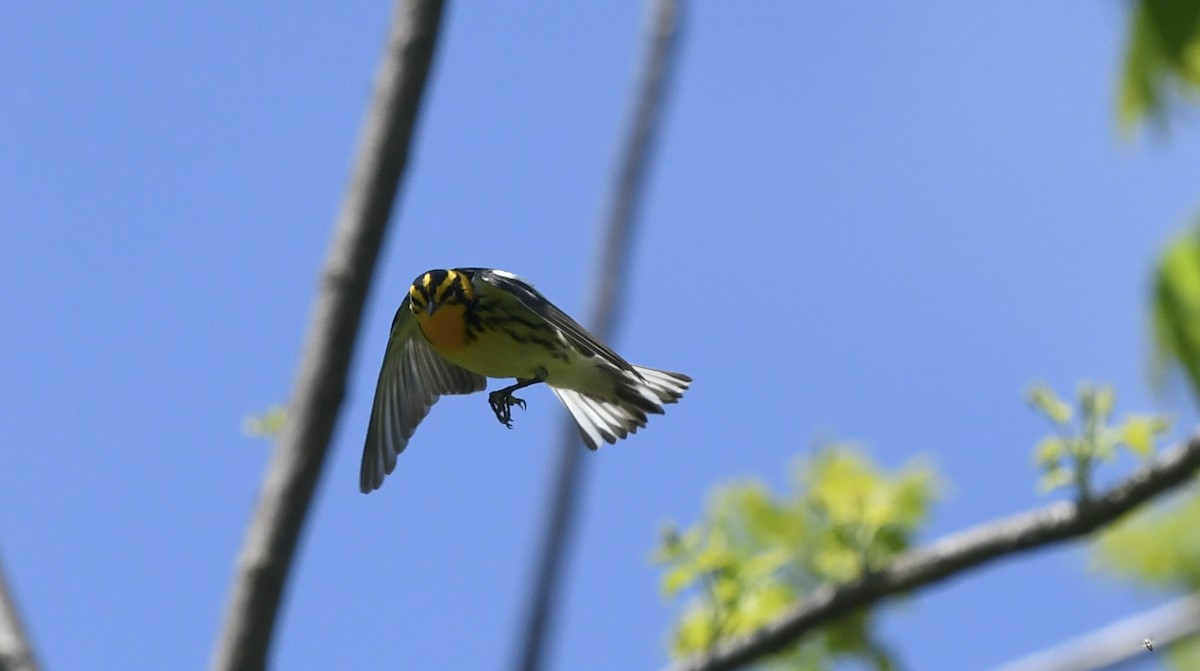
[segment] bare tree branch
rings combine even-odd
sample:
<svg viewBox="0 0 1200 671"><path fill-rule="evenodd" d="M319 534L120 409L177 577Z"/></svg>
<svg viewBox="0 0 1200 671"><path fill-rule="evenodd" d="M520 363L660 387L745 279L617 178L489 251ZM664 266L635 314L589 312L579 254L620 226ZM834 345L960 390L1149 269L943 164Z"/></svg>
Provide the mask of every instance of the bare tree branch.
<svg viewBox="0 0 1200 671"><path fill-rule="evenodd" d="M593 303L586 323L603 341L610 338L616 322L616 298L622 287L619 280L627 276L628 254L632 246L636 213L661 116L665 95L674 67L680 17L680 0L649 0L650 20L647 50L639 78L640 82L607 212L605 238L594 283ZM581 442L576 424L568 417L563 420L555 479L547 509L549 513L535 570L516 670L535 671L542 668L548 633L565 561L565 553L573 536L577 505L582 489Z"/></svg>
<svg viewBox="0 0 1200 671"><path fill-rule="evenodd" d="M346 378L369 285L407 159L420 102L436 44L443 8L442 0L403 0L397 4L386 54L376 76L374 96L364 124L353 173L334 232L334 238L323 269L287 413L238 562L237 573L211 666L214 670L247 671L264 667L284 587L343 399Z"/></svg>
<svg viewBox="0 0 1200 671"><path fill-rule="evenodd" d="M1155 609L1119 620L1094 631L1051 648L1020 659L1000 667L995 671L1098 671L1112 668L1167 647L1175 641L1200 633L1200 595L1192 594L1174 600Z"/></svg>
<svg viewBox="0 0 1200 671"><path fill-rule="evenodd" d="M0 566L0 671L38 671L39 667L32 645L24 628L13 597L4 578L4 574Z"/></svg>
<svg viewBox="0 0 1200 671"><path fill-rule="evenodd" d="M1168 450L1150 465L1101 495L1081 503L1061 502L957 533L901 555L888 567L843 585L822 587L761 629L718 645L712 652L686 660L671 667L668 671L721 671L738 668L794 644L805 634L844 615L995 560L1024 551L1083 536L1114 521L1137 506L1187 481L1200 466L1200 438L1199 434L1186 443Z"/></svg>

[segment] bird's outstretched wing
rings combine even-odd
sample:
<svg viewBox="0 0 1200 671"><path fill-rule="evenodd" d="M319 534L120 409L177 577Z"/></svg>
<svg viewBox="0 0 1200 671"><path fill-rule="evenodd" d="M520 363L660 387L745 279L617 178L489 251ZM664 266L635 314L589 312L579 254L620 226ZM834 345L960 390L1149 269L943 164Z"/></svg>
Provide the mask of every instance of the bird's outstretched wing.
<svg viewBox="0 0 1200 671"><path fill-rule="evenodd" d="M441 395L472 393L486 388L486 378L447 361L437 354L426 341L409 306L409 300L406 296L396 313L378 381L363 453L360 475L360 488L365 494L380 487L385 476L394 470L398 453L403 451L418 425Z"/></svg>

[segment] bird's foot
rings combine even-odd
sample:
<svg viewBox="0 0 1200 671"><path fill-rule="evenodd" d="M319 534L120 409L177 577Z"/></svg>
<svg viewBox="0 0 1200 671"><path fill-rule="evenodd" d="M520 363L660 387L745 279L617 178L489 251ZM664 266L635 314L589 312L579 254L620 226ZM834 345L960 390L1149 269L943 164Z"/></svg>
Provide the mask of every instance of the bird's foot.
<svg viewBox="0 0 1200 671"><path fill-rule="evenodd" d="M512 419L511 410L515 405L525 410L526 404L524 400L513 396L511 388L506 388L489 393L489 403L498 421L510 429L512 428Z"/></svg>

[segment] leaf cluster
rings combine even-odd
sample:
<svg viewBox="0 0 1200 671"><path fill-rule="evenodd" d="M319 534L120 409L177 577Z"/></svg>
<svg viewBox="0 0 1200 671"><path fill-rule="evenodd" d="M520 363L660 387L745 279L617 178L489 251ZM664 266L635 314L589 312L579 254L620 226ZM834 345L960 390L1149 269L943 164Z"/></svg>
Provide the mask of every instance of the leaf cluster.
<svg viewBox="0 0 1200 671"><path fill-rule="evenodd" d="M822 585L843 583L881 567L909 546L928 515L939 488L935 471L927 464L911 463L888 473L851 445L840 444L823 447L810 458L800 460L793 471L791 493L776 494L760 481L749 480L721 487L710 496L703 519L684 531L667 526L654 558L665 567L661 587L667 597L690 597L672 633L671 650L676 658L704 652L723 639L759 628L807 593ZM861 612L829 626L774 660L772 664L809 669L830 668L837 657L858 657L877 669L895 668L890 653L872 637L869 612Z"/></svg>
<svg viewBox="0 0 1200 671"><path fill-rule="evenodd" d="M1146 512L1129 516L1101 535L1093 547L1092 566L1105 574L1160 590L1200 592L1200 524L1200 499L1193 484L1191 491L1183 497L1176 497L1169 505L1157 506ZM1171 666L1179 670L1200 668L1200 637L1193 636L1174 642L1168 649Z"/></svg>
<svg viewBox="0 0 1200 671"><path fill-rule="evenodd" d="M1045 384L1034 384L1025 392L1028 402L1053 423L1055 432L1039 441L1034 449L1034 461L1042 473L1038 488L1045 493L1073 485L1080 500L1090 499L1092 491L1092 476L1097 465L1111 461L1121 447L1143 460L1154 453L1158 439L1170 429L1171 423L1167 416L1154 414L1126 414L1118 424L1111 423L1116 397L1113 387L1085 382L1078 386L1076 407L1058 397L1052 388Z"/></svg>
<svg viewBox="0 0 1200 671"><path fill-rule="evenodd" d="M1127 517L1101 536L1093 547L1092 566L1104 573L1160 590L1200 592L1200 498L1194 485L1189 492L1151 510ZM1157 263L1154 276L1152 310L1155 341L1155 372L1160 384L1168 369L1175 368L1182 371L1194 394L1200 399L1200 226L1169 244ZM1174 643L1169 649L1172 666L1179 669L1200 668L1200 637L1193 636Z"/></svg>

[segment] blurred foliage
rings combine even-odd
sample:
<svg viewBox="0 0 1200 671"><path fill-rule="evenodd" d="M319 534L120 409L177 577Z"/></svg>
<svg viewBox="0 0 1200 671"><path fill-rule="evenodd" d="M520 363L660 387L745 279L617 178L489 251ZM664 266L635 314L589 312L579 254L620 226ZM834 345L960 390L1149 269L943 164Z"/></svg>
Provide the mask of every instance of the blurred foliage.
<svg viewBox="0 0 1200 671"><path fill-rule="evenodd" d="M274 440L279 434L286 416L286 408L279 404L270 407L259 415L247 417L243 422L243 433L249 437L267 440Z"/></svg>
<svg viewBox="0 0 1200 671"><path fill-rule="evenodd" d="M1200 520L1200 498L1196 496L1192 495L1174 500L1170 505L1158 506L1145 512L1128 516L1102 534L1096 544L1094 562L1097 568L1107 573L1126 578L1130 578L1156 588L1174 590L1200 590Z"/></svg>
<svg viewBox="0 0 1200 671"><path fill-rule="evenodd" d="M1076 408L1059 398L1047 384L1034 384L1027 390L1026 395L1031 405L1049 419L1054 426L1056 432L1038 441L1034 451L1034 460L1042 473L1038 487L1045 493L1064 487L1074 486L1078 497L1083 500L1092 496L1092 474L1097 465L1112 460L1120 447L1140 458L1147 458L1153 454L1159 438L1170 429L1171 421L1165 415L1127 414L1119 424L1110 424L1116 400L1115 392L1110 385L1095 385L1084 381L1078 386Z"/></svg>
<svg viewBox="0 0 1200 671"><path fill-rule="evenodd" d="M1180 671L1194 671L1200 668L1200 636L1190 636L1182 639L1172 644L1168 649L1168 658L1172 667Z"/></svg>
<svg viewBox="0 0 1200 671"><path fill-rule="evenodd" d="M1200 533L1200 501L1194 486L1186 495L1174 497L1167 505L1157 505L1146 511L1128 516L1103 533L1092 549L1092 565L1103 573L1161 591L1200 592ZM1200 668L1200 636L1189 636L1165 646L1171 667L1180 671L1193 671Z"/></svg>
<svg viewBox="0 0 1200 671"><path fill-rule="evenodd" d="M1195 0L1137 0L1132 9L1119 102L1120 123L1127 131L1146 120L1164 127L1173 102L1195 102L1200 84L1200 3ZM1200 498L1193 484L1190 492L1145 511L1128 516L1101 535L1093 550L1094 564L1103 572L1158 589L1200 591ZM1200 225L1170 244L1155 267L1151 309L1155 343L1153 377L1161 386L1168 370L1176 367L1185 374L1194 396L1200 401ZM1174 669L1200 669L1200 637L1194 636L1172 644L1167 655Z"/></svg>
<svg viewBox="0 0 1200 671"><path fill-rule="evenodd" d="M1118 114L1121 125L1128 132L1147 119L1164 127L1171 102L1176 98L1195 98L1195 89L1200 88L1200 3L1195 0L1139 0L1133 4L1118 100Z"/></svg>
<svg viewBox="0 0 1200 671"><path fill-rule="evenodd" d="M1194 484L1190 491L1149 509L1127 517L1101 535L1093 550L1093 564L1104 573L1160 590L1185 591L1200 590L1200 510L1200 500ZM1200 226L1170 243L1155 268L1151 310L1155 344L1153 375L1161 387L1168 370L1178 368L1187 380L1195 398L1200 399ZM1167 658L1175 669L1200 669L1200 638L1192 637L1171 644Z"/></svg>
<svg viewBox="0 0 1200 671"><path fill-rule="evenodd" d="M1171 365L1176 365L1185 373L1194 394L1200 399L1200 225L1169 245L1161 257L1155 270L1152 303L1153 326L1155 339L1154 376L1160 384Z"/></svg>
<svg viewBox="0 0 1200 671"><path fill-rule="evenodd" d="M798 461L792 473L793 492L777 495L761 482L750 480L721 487L710 496L703 519L683 532L671 526L665 527L654 561L665 566L660 585L666 597L691 597L672 632L671 651L676 658L705 652L724 639L758 629L820 586L844 583L885 565L908 547L926 518L939 489L937 475L931 466L913 462L889 474L850 444L833 444L819 449L813 456ZM831 669L836 658L855 658L880 671L897 668L889 651L873 637L871 613L860 612L825 627L767 663L773 668Z"/></svg>

